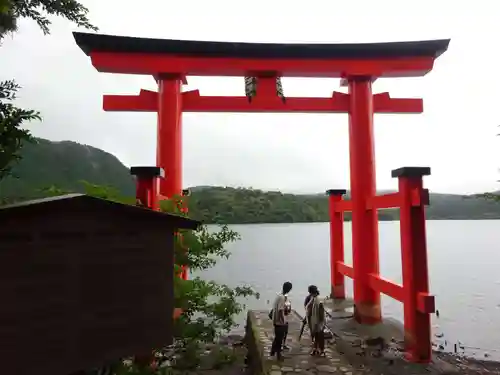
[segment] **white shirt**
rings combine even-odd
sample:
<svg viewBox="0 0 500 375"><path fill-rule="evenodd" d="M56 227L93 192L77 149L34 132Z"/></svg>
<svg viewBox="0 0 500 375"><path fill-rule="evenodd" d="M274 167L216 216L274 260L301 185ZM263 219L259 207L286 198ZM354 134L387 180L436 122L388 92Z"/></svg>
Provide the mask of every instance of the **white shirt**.
<svg viewBox="0 0 500 375"><path fill-rule="evenodd" d="M291 312L291 302L287 295L285 295L285 301L284 306L285 312L288 314L285 314L285 321L288 322L290 318Z"/></svg>
<svg viewBox="0 0 500 375"><path fill-rule="evenodd" d="M278 312L282 311L284 312L288 307L289 306L289 302L286 295L280 294L279 293L275 300L273 306L273 324L278 325L285 325L287 321L287 317L285 314L285 318L286 319L282 320L282 315Z"/></svg>

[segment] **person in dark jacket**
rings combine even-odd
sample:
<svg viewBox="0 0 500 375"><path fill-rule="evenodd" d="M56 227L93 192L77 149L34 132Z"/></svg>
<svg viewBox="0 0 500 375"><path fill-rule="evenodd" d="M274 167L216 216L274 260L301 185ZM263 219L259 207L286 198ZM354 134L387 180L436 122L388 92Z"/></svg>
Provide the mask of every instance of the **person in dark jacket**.
<svg viewBox="0 0 500 375"><path fill-rule="evenodd" d="M308 288L308 294L305 299L304 303L304 307L306 307L310 301L310 300L317 289L317 286L313 285L310 285Z"/></svg>

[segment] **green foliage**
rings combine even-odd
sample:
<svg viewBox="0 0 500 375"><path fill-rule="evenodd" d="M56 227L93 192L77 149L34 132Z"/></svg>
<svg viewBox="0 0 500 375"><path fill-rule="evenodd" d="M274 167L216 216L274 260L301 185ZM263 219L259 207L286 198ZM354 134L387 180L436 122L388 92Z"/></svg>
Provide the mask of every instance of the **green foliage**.
<svg viewBox="0 0 500 375"><path fill-rule="evenodd" d="M286 194L279 192L267 192L256 189L235 188L229 187L201 187L192 189L192 194L189 201L189 209L194 218L210 223L270 223L321 222L329 222L328 199L325 194L312 194L308 195ZM379 211L379 220L393 220L398 218L397 212L393 210ZM345 220L350 221L350 213L346 213Z"/></svg>
<svg viewBox="0 0 500 375"><path fill-rule="evenodd" d="M12 0L0 0L0 42L4 34L14 32L17 28L17 24L15 15L13 11Z"/></svg>
<svg viewBox="0 0 500 375"><path fill-rule="evenodd" d="M52 197L64 195L72 193L69 191L64 190L56 186L53 185L51 186L40 189L41 195L42 193L44 197Z"/></svg>
<svg viewBox="0 0 500 375"><path fill-rule="evenodd" d="M213 369L219 369L226 365L232 364L236 361L236 357L233 351L226 347L216 347L211 353L212 358L213 356L213 361L215 365Z"/></svg>
<svg viewBox="0 0 500 375"><path fill-rule="evenodd" d="M470 196L439 194L431 194L430 205L427 210L427 219L442 219L469 220L500 219L500 205L494 202L494 193L483 196L475 194ZM484 199L489 197L491 199Z"/></svg>
<svg viewBox="0 0 500 375"><path fill-rule="evenodd" d="M189 280L176 279L175 292L176 306L182 309L183 313L180 318L176 320L175 333L176 340L186 343L199 340L206 342L210 342L216 339L218 334L226 332L235 327L234 316L242 312L243 306L237 299L253 296L260 297L248 286L233 288L197 277ZM175 252L176 265L187 267L192 271L202 271L214 266L218 260L228 258L231 254L224 246L240 239L239 234L232 230L226 225L220 225L217 231L209 231L206 225L202 225L197 231L181 230L176 241ZM183 205L182 200L190 198L178 196L160 204L162 211L182 215L187 215L181 211Z"/></svg>
<svg viewBox="0 0 500 375"><path fill-rule="evenodd" d="M490 193L486 193L475 195L475 197L480 198L481 198L492 201L496 201L496 202L500 201L500 192L488 192Z"/></svg>
<svg viewBox="0 0 500 375"><path fill-rule="evenodd" d="M122 195L119 190L111 186L102 186L95 184L90 183L84 180L79 181L83 186L86 194L99 198L108 200L120 203L131 204L135 204L135 197L126 197Z"/></svg>
<svg viewBox="0 0 500 375"><path fill-rule="evenodd" d="M182 232L183 240L183 245L194 250L188 253L179 251L176 255L180 259L180 263L188 265L191 270L203 270L214 266L217 260L223 258L227 259L230 254L224 247L224 244L236 241L240 239L239 235L235 232L229 229L226 225L222 225L217 233L209 232L206 226L203 226L195 232L189 231Z"/></svg>
<svg viewBox="0 0 500 375"><path fill-rule="evenodd" d="M120 203L129 204L135 204L135 198L131 197L126 197L121 194L118 189L111 186L103 186L95 184L90 183L84 180L80 180L79 183L82 187L81 190L86 194L94 197L108 200ZM43 188L39 190L41 195L45 197L50 197L64 195L68 194L75 193L75 191L66 190L61 188L54 185Z"/></svg>
<svg viewBox="0 0 500 375"><path fill-rule="evenodd" d="M97 31L97 27L91 24L88 18L88 9L76 0L2 0L0 3L0 37L8 32L13 32L17 30L17 20L20 18L28 18L34 20L38 25L44 34L49 34L51 22L48 17L52 15L58 16L66 19L81 27Z"/></svg>
<svg viewBox="0 0 500 375"><path fill-rule="evenodd" d="M38 112L31 110L26 110L15 107L12 102L16 97L16 93L21 87L11 80L9 81L0 82L0 180L11 174L12 168L12 164L21 158L20 151L25 142L34 142L34 139L27 130L22 128L24 123L34 120L40 120L40 116Z"/></svg>

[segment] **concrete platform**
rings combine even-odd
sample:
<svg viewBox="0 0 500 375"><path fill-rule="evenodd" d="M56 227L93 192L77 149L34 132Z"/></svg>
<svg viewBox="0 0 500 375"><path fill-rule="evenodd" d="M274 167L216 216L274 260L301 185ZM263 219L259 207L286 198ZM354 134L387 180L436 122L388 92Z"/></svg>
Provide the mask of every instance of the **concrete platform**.
<svg viewBox="0 0 500 375"><path fill-rule="evenodd" d="M274 334L274 328L268 316L269 311L249 311L247 319L246 334L246 341L249 351L250 364L256 374L274 375L291 374L316 374L320 375L335 374L356 375L372 373L365 368L355 368L349 364L346 358L337 352L332 340L327 340L326 349L326 357L314 357L309 354L311 347L310 333L306 329L300 341L299 336L302 318L297 312L293 311L289 323L289 333L287 339L287 344L291 350L284 352L285 358L284 362L279 362L273 357L269 357L270 350Z"/></svg>
<svg viewBox="0 0 500 375"><path fill-rule="evenodd" d="M299 334L303 317L293 310L289 324L287 343L291 350L285 353L285 360L281 363L269 355L274 333L274 328L268 316L269 311L248 311L245 339L248 348L249 362L253 373L267 375L313 374L318 375L334 374L357 375L365 374L404 375L448 375L465 374L469 375L490 374L500 374L499 368L494 362L490 365L471 359L454 357L446 353L436 353L431 364L419 364L409 363L404 356L402 323L392 319L386 319L383 323L372 326L361 326L353 320L348 301L340 303L336 302L324 303L329 307L333 307L329 312L327 323L333 337L326 341L326 357L310 357L311 341L307 327L299 342ZM346 309L339 308L347 305Z"/></svg>
<svg viewBox="0 0 500 375"><path fill-rule="evenodd" d="M358 324L353 317L353 300L338 301L332 300L325 300L325 307L329 308L327 324L333 335L336 350L354 367L368 368L375 373L387 375L401 375L405 374L418 375L423 374L427 375L462 374L483 374L484 368L472 365L475 361L471 359L458 358L446 353L434 352L432 362L428 364L417 364L408 362L404 356L404 327L402 323L392 318L386 318L379 324L368 326ZM464 365L467 361L468 365Z"/></svg>
<svg viewBox="0 0 500 375"><path fill-rule="evenodd" d="M354 305L354 301L353 300L349 298L343 299L342 300L326 298L323 302L326 309L327 309L331 312L332 311L347 311L353 309Z"/></svg>

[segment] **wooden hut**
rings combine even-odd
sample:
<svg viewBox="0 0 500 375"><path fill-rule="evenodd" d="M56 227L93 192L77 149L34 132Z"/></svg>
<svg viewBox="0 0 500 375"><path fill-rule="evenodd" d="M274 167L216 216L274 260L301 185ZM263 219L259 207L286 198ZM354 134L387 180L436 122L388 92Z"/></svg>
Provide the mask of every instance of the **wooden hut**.
<svg viewBox="0 0 500 375"><path fill-rule="evenodd" d="M174 259L174 233L178 228L195 229L200 223L187 218L109 201L80 194L73 194L57 197L25 202L0 208L0 363L2 373L21 375L65 375L81 370L103 365L123 357L144 353L172 342Z"/></svg>

